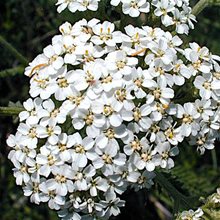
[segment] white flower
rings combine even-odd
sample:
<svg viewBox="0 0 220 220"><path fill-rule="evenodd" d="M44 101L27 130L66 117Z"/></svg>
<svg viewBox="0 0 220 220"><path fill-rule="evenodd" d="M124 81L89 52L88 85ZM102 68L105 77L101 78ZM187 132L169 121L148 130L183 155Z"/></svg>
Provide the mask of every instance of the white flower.
<svg viewBox="0 0 220 220"><path fill-rule="evenodd" d="M149 65L153 60L153 62L157 62L161 61L166 65L170 64L174 59L175 57L176 51L172 48L169 47L167 40L163 39L165 38L160 38L158 43L153 41L148 44L149 49L153 52L148 54L145 58L145 63Z"/></svg>
<svg viewBox="0 0 220 220"><path fill-rule="evenodd" d="M124 14L127 14L131 16L132 17L137 17L139 16L141 12L146 13L148 13L150 10L150 6L149 2L146 2L146 0L122 0L122 10Z"/></svg>
<svg viewBox="0 0 220 220"><path fill-rule="evenodd" d="M190 43L190 48L185 49L184 54L187 59L192 62L192 68L196 71L194 72L200 71L205 74L209 73L211 69L211 65L208 61L210 56L208 49L204 47L202 49L198 44L194 43Z"/></svg>
<svg viewBox="0 0 220 220"><path fill-rule="evenodd" d="M114 24L107 21L106 21L102 23L104 24L99 24L95 25L92 29L95 35L92 36L91 41L96 45L101 45L104 43L109 46L115 46L117 42L118 43L121 43L121 32L119 31L114 31L115 27Z"/></svg>
<svg viewBox="0 0 220 220"><path fill-rule="evenodd" d="M220 80L213 79L211 73L206 73L208 74L203 74L203 76L197 76L195 79L194 83L195 87L199 89L199 93L202 99L208 100L208 99L214 95L212 93L216 90L220 90Z"/></svg>
<svg viewBox="0 0 220 220"><path fill-rule="evenodd" d="M69 135L69 137L66 133L62 133L58 136L58 140L59 139L57 144L53 146L51 146L52 151L54 155L60 154L59 155L60 159L63 161L69 161L71 159L72 151L73 150L71 150L75 142L73 135Z"/></svg>
<svg viewBox="0 0 220 220"><path fill-rule="evenodd" d="M53 154L51 149L50 151L46 145L42 147L41 146L40 152L41 153L37 154L36 159L37 164L41 165L39 169L39 173L44 176L47 177L49 176L53 168L54 168L58 165L62 165L64 162L59 159L58 156Z"/></svg>
<svg viewBox="0 0 220 220"><path fill-rule="evenodd" d="M143 71L140 67L138 69L134 68L132 68L132 70L131 74L132 80L129 84L128 86L128 90L132 92L133 90L134 92L135 97L140 99L145 97L146 95L146 91L145 93L143 86L147 83L145 82L149 80L147 75L148 73L147 71Z"/></svg>
<svg viewBox="0 0 220 220"><path fill-rule="evenodd" d="M122 0L111 0L110 4L114 6L118 6L121 1Z"/></svg>
<svg viewBox="0 0 220 220"><path fill-rule="evenodd" d="M179 219L184 220L190 219L195 220L200 220L204 213L201 208L199 208L195 211L194 212L191 208L189 211L184 211L180 214Z"/></svg>
<svg viewBox="0 0 220 220"><path fill-rule="evenodd" d="M214 115L214 111L213 113L211 105L211 100L202 100L204 99L200 100L198 99L196 100L195 101L195 106L197 110L197 111L204 120L208 120L210 116L213 116Z"/></svg>
<svg viewBox="0 0 220 220"><path fill-rule="evenodd" d="M159 17L161 16L161 20L162 22L166 27L172 25L173 23L172 17L169 15L167 15L175 9L174 7L174 3L169 1L170 0L163 0L159 1L157 0L152 2L153 5L157 7L156 8L154 12L155 15Z"/></svg>
<svg viewBox="0 0 220 220"><path fill-rule="evenodd" d="M47 69L47 72L51 75L55 74L63 65L64 63L63 59L60 55L55 49L56 48L52 46L54 45L50 45L43 49L43 51L45 56L45 61L42 62L46 64L47 65L43 68Z"/></svg>
<svg viewBox="0 0 220 220"><path fill-rule="evenodd" d="M154 84L146 84L146 87L150 89L150 92L147 96L147 104L151 104L154 100L156 101L160 101L161 103L165 105L169 104L170 100L170 99L174 97L174 91L170 88L166 87L166 81L160 79L158 83L154 82Z"/></svg>
<svg viewBox="0 0 220 220"><path fill-rule="evenodd" d="M13 169L15 178L16 178L16 184L18 185L22 185L24 183L28 183L30 180L30 175L28 173L28 168L26 164L24 164L17 162L18 163L14 163L15 168Z"/></svg>
<svg viewBox="0 0 220 220"><path fill-rule="evenodd" d="M55 79L52 79L48 76L44 74L43 70L42 69L40 76L39 74L34 76L32 79L32 80L29 93L34 98L40 95L40 98L44 100L49 98L54 92L55 94L56 88L56 83Z"/></svg>
<svg viewBox="0 0 220 220"><path fill-rule="evenodd" d="M139 170L144 170L142 169L146 168L146 170L150 172L154 170L156 166L160 165L159 164L158 162L158 158L156 155L157 152L156 149L154 149L152 145L151 147L145 137L140 140L141 148L141 149L138 153L134 153L131 160L132 162Z"/></svg>
<svg viewBox="0 0 220 220"><path fill-rule="evenodd" d="M81 110L76 111L72 117L73 118L72 123L75 129L79 130L86 126L86 134L90 137L94 138L98 136L100 133L100 129L104 126L105 122L104 116L100 115L102 114L95 115L89 110L79 109Z"/></svg>
<svg viewBox="0 0 220 220"><path fill-rule="evenodd" d="M49 99L45 101L44 101L42 105L46 112L45 116L41 119L41 124L42 122L44 126L51 124L53 124L60 123L61 124L65 122L67 113L62 107L58 108L56 108L55 103L51 100L53 99Z"/></svg>
<svg viewBox="0 0 220 220"><path fill-rule="evenodd" d="M98 8L98 2L101 0L79 0L80 5L78 9L79 11L83 11L87 10L87 8L92 11L96 11Z"/></svg>
<svg viewBox="0 0 220 220"><path fill-rule="evenodd" d="M123 75L129 75L131 72L131 67L134 67L138 62L137 58L132 57L128 57L124 51L120 50L113 52L108 54L105 60L106 60L106 65L109 70L114 71L120 72Z"/></svg>
<svg viewBox="0 0 220 220"><path fill-rule="evenodd" d="M7 145L14 149L12 150L11 150L8 156L9 159L15 164L18 162L22 163L26 162L26 159L29 158L33 158L36 156L36 152L35 148L38 146L36 144L28 145L26 141L26 137L24 136L19 132L17 132L16 135L10 135L7 140Z"/></svg>
<svg viewBox="0 0 220 220"><path fill-rule="evenodd" d="M72 154L71 153L72 159L76 166L81 168L86 166L88 162L88 158L90 160L93 160L97 156L94 150L92 150L93 144L94 146L94 141L92 138L88 137L85 137L83 140L79 133L75 133L72 137L75 141Z"/></svg>
<svg viewBox="0 0 220 220"><path fill-rule="evenodd" d="M106 192L109 187L109 186L106 179L102 178L99 176L94 179L91 178L90 182L88 186L90 189L90 194L93 198L94 197L98 195L98 191L101 191Z"/></svg>
<svg viewBox="0 0 220 220"><path fill-rule="evenodd" d="M156 176L154 172L149 172L145 170L138 179L137 182L137 184L133 184L132 187L132 189L133 187L135 191L137 191L144 188L151 188L154 183L153 180L154 177Z"/></svg>
<svg viewBox="0 0 220 220"><path fill-rule="evenodd" d="M119 145L116 139L117 138L122 140L123 141L127 139L128 133L128 132L125 125L114 128L109 128L105 130L98 136L97 136L95 141L97 146L102 149L103 149L108 146L111 146L114 151L119 149Z"/></svg>
<svg viewBox="0 0 220 220"><path fill-rule="evenodd" d="M179 152L178 148L176 147L171 148L170 144L168 143L170 142L163 142L165 143L161 143L156 146L157 151L160 155L160 161L161 159L160 164L161 168L165 168L170 169L174 166L174 162L172 158L170 157L172 156L176 156Z"/></svg>
<svg viewBox="0 0 220 220"><path fill-rule="evenodd" d="M93 161L93 164L96 169L102 168L101 169L103 174L106 176L112 175L114 171L114 165L121 166L125 164L125 162L126 158L124 154L120 153L118 153L118 150L110 145L109 145L102 149L98 149L96 150L98 155Z"/></svg>
<svg viewBox="0 0 220 220"><path fill-rule="evenodd" d="M27 124L23 123L20 123L20 124L17 130L24 136L26 137L23 140L23 145L29 146L31 148L35 148L38 142L37 135L38 135L37 132L36 125L30 125L26 123Z"/></svg>
<svg viewBox="0 0 220 220"><path fill-rule="evenodd" d="M42 182L39 186L39 188L44 194L41 199L42 202L48 202L48 206L52 209L58 210L62 207L61 206L65 204L65 197L58 195L55 193L55 190L49 190L50 184L47 179L47 181L46 182Z"/></svg>
<svg viewBox="0 0 220 220"><path fill-rule="evenodd" d="M99 46L93 45L91 42L90 44L82 45L81 45L77 47L76 48L75 54L78 56L77 59L78 62L92 62L96 59L94 58L100 58L106 52Z"/></svg>
<svg viewBox="0 0 220 220"><path fill-rule="evenodd" d="M109 99L106 94L101 95L101 99L96 99L98 100L93 102L91 107L93 112L96 114L97 118L97 122L99 122L101 126L97 126L100 127L106 125L108 126L109 124L115 127L119 127L121 124L123 120L120 113L121 107L123 107L123 105L120 105L120 102L119 105L114 98ZM116 104L114 104L115 102ZM117 103L118 105L116 105ZM99 116L100 115L102 116Z"/></svg>
<svg viewBox="0 0 220 220"><path fill-rule="evenodd" d="M134 111L125 111L127 110L122 111L122 117L124 121L131 121L133 120L137 125L134 126L139 126L139 130L143 132L146 132L151 127L152 121L149 115L152 111L152 108L147 104L145 104L140 107L141 108L136 107L132 110Z"/></svg>
<svg viewBox="0 0 220 220"><path fill-rule="evenodd" d="M99 214L99 216L103 216L104 214L104 209L103 211L104 206L101 204L96 202L91 198L88 199L83 203L80 205L80 208L86 210L87 212L92 214L92 215L88 215L88 216L85 215L84 214L83 219L90 219L94 217L95 217L95 214L93 213L98 212ZM93 217L91 216L93 215Z"/></svg>
<svg viewBox="0 0 220 220"><path fill-rule="evenodd" d="M215 140L214 137L207 135L209 134L203 134L205 133L201 132L195 137L191 137L191 140L188 142L192 145L196 145L197 146L197 150L202 154L204 154L204 153L206 149L210 150L214 149L214 144Z"/></svg>
<svg viewBox="0 0 220 220"><path fill-rule="evenodd" d="M126 34L123 34L122 37L123 42L121 48L129 54L132 54L139 50L143 49L141 45L141 41L146 40L146 32L140 28L135 27L131 25L129 25L125 27L125 30Z"/></svg>
<svg viewBox="0 0 220 220"><path fill-rule="evenodd" d="M48 142L52 145L55 145L58 141L58 136L61 132L61 128L55 124L57 123L53 121L49 121L49 123L46 122L46 123L42 121L37 127L36 131L37 131L39 139L40 138L48 138Z"/></svg>
<svg viewBox="0 0 220 220"><path fill-rule="evenodd" d="M40 191L39 186L40 183L39 182L35 182L29 181L25 187L23 188L24 192L25 197L26 196L30 196L30 201L36 204L40 204L41 200L43 196L43 193Z"/></svg>
<svg viewBox="0 0 220 220"><path fill-rule="evenodd" d="M23 111L20 113L19 114L20 121L22 121L26 120L26 123L30 124L30 125L39 123L40 118L41 118L47 115L47 113L42 107L42 100L39 98L37 98L33 100L30 97L28 100L23 103L24 107L26 111Z"/></svg>
<svg viewBox="0 0 220 220"><path fill-rule="evenodd" d="M88 187L89 181L96 173L96 171L95 169L91 164L84 168L80 168L74 165L73 163L74 175L74 191L83 191L88 190L89 186Z"/></svg>
<svg viewBox="0 0 220 220"><path fill-rule="evenodd" d="M166 140L170 142L170 144L175 145L176 145L180 142L182 142L184 137L183 136L181 132L181 127L175 128L174 129L175 125L175 123L173 126L169 120L164 119L163 122L165 123L161 124L162 129L164 129L164 132L159 132L161 133L157 135L161 135L160 138L160 139L166 141L164 140L168 139Z"/></svg>
<svg viewBox="0 0 220 220"><path fill-rule="evenodd" d="M67 72L66 66L61 73L60 72L56 80L56 83L57 87L55 93L55 98L60 101L66 100L65 99L68 97L69 93L70 95L74 86L73 82L76 80L74 80L75 76L72 71Z"/></svg>
<svg viewBox="0 0 220 220"><path fill-rule="evenodd" d="M125 204L126 203L122 200L121 200L112 193L108 193L106 196L106 201L101 201L101 205L102 204L107 207L105 211L105 218L109 219L108 218L112 215L115 216L119 214L120 212L120 211L119 207L123 207Z"/></svg>
<svg viewBox="0 0 220 220"><path fill-rule="evenodd" d="M52 169L52 173L54 176L54 178L47 181L49 191L50 190L54 190L56 194L62 196L66 196L68 192L73 192L74 188L73 181L72 183L73 176L73 172L70 166L66 165L64 165L60 167L54 167L53 171Z"/></svg>
<svg viewBox="0 0 220 220"><path fill-rule="evenodd" d="M187 137L192 133L193 136L196 136L200 127L196 119L198 119L200 115L196 110L195 106L191 103L185 103L184 106L182 106L178 104L177 107L177 118L181 118L182 120L181 131L182 135L186 136Z"/></svg>
<svg viewBox="0 0 220 220"><path fill-rule="evenodd" d="M65 11L66 6L67 8L73 0L57 0L59 1L55 4L58 5L59 5L57 9L57 10L60 14L64 9Z"/></svg>

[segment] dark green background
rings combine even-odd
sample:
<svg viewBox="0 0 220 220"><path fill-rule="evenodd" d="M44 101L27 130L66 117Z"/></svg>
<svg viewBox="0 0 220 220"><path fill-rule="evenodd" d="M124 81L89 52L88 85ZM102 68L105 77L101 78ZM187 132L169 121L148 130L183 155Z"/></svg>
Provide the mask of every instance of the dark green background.
<svg viewBox="0 0 220 220"><path fill-rule="evenodd" d="M30 62L44 47L50 43L52 36L56 34L59 26L62 22L67 20L73 22L81 17L86 16L86 13L77 13L74 15L68 12L65 12L59 15L56 11L54 4L55 1L45 0L32 1L30 0L0 0L0 34L9 42ZM42 220L44 219L53 220L57 219L56 213L48 210L46 205L37 206L29 203L28 198L24 197L21 188L15 185L15 180L12 173L12 165L7 158L9 150L5 143L7 136L11 133L15 133L18 119L10 117L0 117L0 220ZM183 194L193 196L206 196L215 191L215 188L220 184L219 159L220 153L219 146L216 147L217 168L215 162L215 157L208 150L204 156L200 156L196 153L196 149L186 146L180 146L181 154L175 158L177 167L167 176L173 185L180 190ZM120 219L135 220L133 219L148 220L167 219L164 214L160 214L162 210L157 206L160 204L172 213L174 202L169 196L165 190L156 185L151 191L143 191L136 193L129 191L123 196L127 202L127 206L122 211L122 215L114 219ZM197 18L198 22L195 26L195 30L191 31L188 40L198 42L200 45L209 47L213 53L220 54L220 7L206 8ZM21 74L17 74L12 77L0 78L0 106L7 106L10 101L15 102L19 101L22 102L28 98L29 79ZM3 47L0 46L0 71L22 65L18 61ZM93 12L91 16L96 16Z"/></svg>

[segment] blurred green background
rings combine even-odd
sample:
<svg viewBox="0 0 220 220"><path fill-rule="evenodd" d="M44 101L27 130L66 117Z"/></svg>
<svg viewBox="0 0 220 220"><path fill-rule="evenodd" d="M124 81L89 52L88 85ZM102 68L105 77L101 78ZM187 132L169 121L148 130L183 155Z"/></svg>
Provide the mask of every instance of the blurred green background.
<svg viewBox="0 0 220 220"><path fill-rule="evenodd" d="M55 0L40 0L36 1L26 0L0 0L0 35L6 39L11 44L30 62L43 48L50 43L52 36L56 34L59 26L65 20L72 22L86 15L77 13L73 15L67 11L61 14L56 13ZM12 165L7 158L9 149L6 145L5 140L10 133L16 133L17 121L17 117L0 117L0 220L44 220L42 219L54 220L58 219L56 213L48 209L46 205L37 206L29 203L28 198L24 197L21 187L16 186L12 171ZM185 195L199 197L206 196L215 191L216 187L220 184L220 151L217 145L215 152L207 151L205 155L201 156L194 152L197 151L187 146L180 146L181 153L176 158L176 166L171 172L166 174L170 182L181 192ZM137 219L144 220L171 219L174 217L168 217L172 214L174 202L165 190L156 184L151 191L143 191L136 193L129 191L122 196L127 202L127 206L122 210L122 214L114 219L123 219L132 220ZM206 8L197 18L198 22L188 38L189 41L197 41L200 45L209 47L212 52L220 55L220 7ZM18 101L22 102L28 98L29 79L20 73L13 76L0 78L0 106L8 106L10 100L15 103ZM9 51L0 45L0 71L16 67L25 68ZM195 1L190 1L193 6ZM195 201L194 206L198 205ZM95 16L94 12L93 14L89 16Z"/></svg>

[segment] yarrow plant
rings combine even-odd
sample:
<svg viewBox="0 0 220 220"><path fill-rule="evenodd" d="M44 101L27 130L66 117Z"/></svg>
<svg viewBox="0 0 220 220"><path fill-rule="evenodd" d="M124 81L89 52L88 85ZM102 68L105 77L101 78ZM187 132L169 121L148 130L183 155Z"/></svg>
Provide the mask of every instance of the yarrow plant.
<svg viewBox="0 0 220 220"><path fill-rule="evenodd" d="M20 122L16 134L9 136L7 143L12 149L9 154L9 158L15 166L14 173L17 184L22 186L25 196L30 196L31 201L36 204L47 203L50 208L58 211L59 216L63 219L107 219L120 213L120 208L126 204L119 196L131 187L136 191L143 188L151 188L156 169L170 169L174 167L173 157L179 153L178 144L185 142L195 147L203 154L206 149L213 149L215 140L219 136L220 120L219 116L220 88L220 74L219 57L211 54L206 47L201 47L196 43L190 43L188 47L184 45L179 34L187 34L196 18L191 13L188 0L122 1L111 0L111 6L122 5L122 13L135 17L143 13L150 13L161 18L164 27L172 26L176 30L175 34L163 28L146 26L136 27L130 24L119 30L114 23L107 21L103 22L95 18L90 20L83 19L73 24L66 22L59 27L60 34L53 37L51 44L44 48L43 52L34 59L25 70L25 75L30 76L30 98L24 102L24 110L19 114ZM58 13L67 8L72 12L98 9L98 1L58 0ZM184 88L193 87L182 96Z"/></svg>

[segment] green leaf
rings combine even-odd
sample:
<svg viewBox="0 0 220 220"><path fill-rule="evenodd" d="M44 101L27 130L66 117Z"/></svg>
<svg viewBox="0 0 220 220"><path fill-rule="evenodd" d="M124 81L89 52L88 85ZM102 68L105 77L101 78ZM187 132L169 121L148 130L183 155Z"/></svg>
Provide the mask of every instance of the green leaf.
<svg viewBox="0 0 220 220"><path fill-rule="evenodd" d="M22 110L23 112L24 108L18 107L0 107L0 116L13 116L18 115Z"/></svg>
<svg viewBox="0 0 220 220"><path fill-rule="evenodd" d="M174 205L174 212L176 213L180 210L189 209L193 207L196 200L197 202L198 200L198 198L196 197L186 196L184 195L180 192L177 189L161 172L155 171L156 175L155 179L158 184L167 191L169 195L173 198L175 204Z"/></svg>

